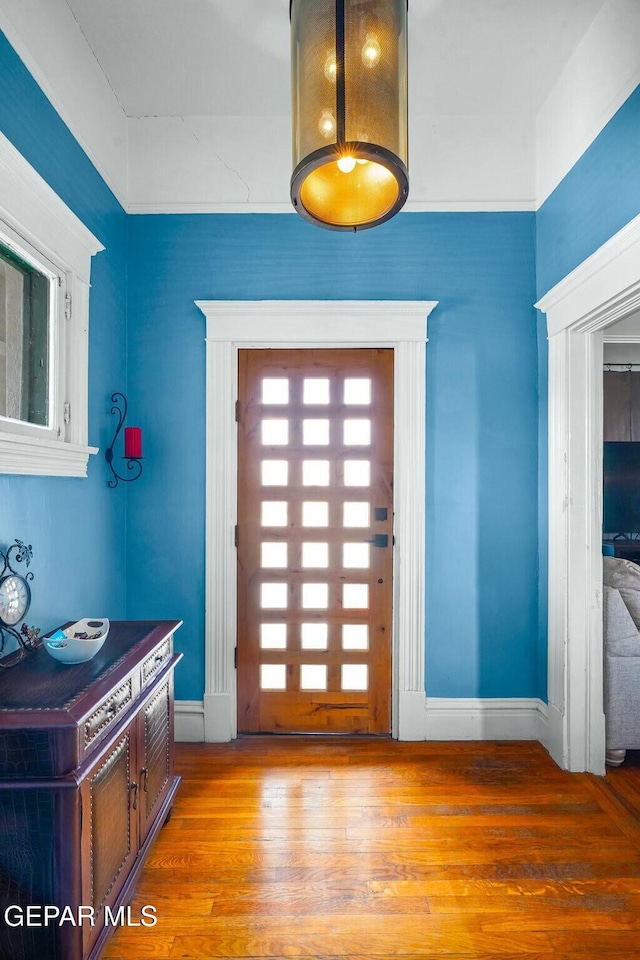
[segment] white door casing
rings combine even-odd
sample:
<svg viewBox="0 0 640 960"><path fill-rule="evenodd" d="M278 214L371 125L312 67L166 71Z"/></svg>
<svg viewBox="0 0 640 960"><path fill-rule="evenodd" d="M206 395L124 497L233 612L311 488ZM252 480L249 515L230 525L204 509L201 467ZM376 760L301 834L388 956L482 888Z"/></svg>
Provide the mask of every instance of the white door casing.
<svg viewBox="0 0 640 960"><path fill-rule="evenodd" d="M197 301L207 320L206 339L206 450L207 474L204 740L224 742L236 737L236 674L233 661L236 642L236 560L234 539L237 505L237 438L235 417L239 348L342 347L385 347L394 349L395 390L394 425L395 434L393 648L392 733L401 740L422 740L425 736L425 586L425 454L427 318L437 303L430 301Z"/></svg>
<svg viewBox="0 0 640 960"><path fill-rule="evenodd" d="M640 216L633 220L548 292L535 306L546 313L549 339L549 484L548 749L558 764L567 770L605 773L605 732L603 706L602 556L603 330L640 307Z"/></svg>

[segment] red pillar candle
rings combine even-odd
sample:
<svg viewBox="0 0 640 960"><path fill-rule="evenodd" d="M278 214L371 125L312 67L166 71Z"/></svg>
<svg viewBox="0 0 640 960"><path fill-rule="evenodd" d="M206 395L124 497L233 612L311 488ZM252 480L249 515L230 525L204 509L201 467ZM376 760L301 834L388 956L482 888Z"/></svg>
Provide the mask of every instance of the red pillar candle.
<svg viewBox="0 0 640 960"><path fill-rule="evenodd" d="M125 427L124 434L125 458L134 458L138 459L142 458L142 448L141 427Z"/></svg>

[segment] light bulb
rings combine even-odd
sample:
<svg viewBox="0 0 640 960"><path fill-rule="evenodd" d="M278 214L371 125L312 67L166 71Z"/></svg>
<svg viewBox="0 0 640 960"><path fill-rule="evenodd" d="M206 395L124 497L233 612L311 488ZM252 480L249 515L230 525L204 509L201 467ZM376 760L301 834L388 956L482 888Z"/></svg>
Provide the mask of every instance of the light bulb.
<svg viewBox="0 0 640 960"><path fill-rule="evenodd" d="M340 171L344 173L350 173L355 168L356 164L356 159L349 155L345 155L340 157L337 161L337 165Z"/></svg>
<svg viewBox="0 0 640 960"><path fill-rule="evenodd" d="M375 34L369 33L362 48L361 56L364 66L368 68L373 68L379 63L381 56L381 50L380 45Z"/></svg>
<svg viewBox="0 0 640 960"><path fill-rule="evenodd" d="M330 109L323 109L318 125L319 133L326 139L335 137L336 125L335 119Z"/></svg>
<svg viewBox="0 0 640 960"><path fill-rule="evenodd" d="M334 83L336 82L337 68L335 53L329 52L324 65L324 73L327 80Z"/></svg>

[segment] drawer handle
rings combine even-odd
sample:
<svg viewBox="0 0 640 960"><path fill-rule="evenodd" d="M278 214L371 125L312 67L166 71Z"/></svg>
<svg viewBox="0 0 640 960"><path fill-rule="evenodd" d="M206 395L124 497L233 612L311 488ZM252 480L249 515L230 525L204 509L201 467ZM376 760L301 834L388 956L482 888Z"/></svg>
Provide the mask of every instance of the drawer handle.
<svg viewBox="0 0 640 960"><path fill-rule="evenodd" d="M163 654L159 654L155 656L155 663L159 663L163 661L164 657L164 655Z"/></svg>
<svg viewBox="0 0 640 960"><path fill-rule="evenodd" d="M130 784L130 788L133 794L133 803L132 805L134 810L137 810L138 792L138 785L135 781Z"/></svg>
<svg viewBox="0 0 640 960"><path fill-rule="evenodd" d="M148 791L148 769L145 767L143 767L140 774L142 783L142 788L146 794Z"/></svg>
<svg viewBox="0 0 640 960"><path fill-rule="evenodd" d="M117 705L115 701L108 706L107 711L106 711L108 716L109 714L111 717L115 716L115 715L117 711Z"/></svg>

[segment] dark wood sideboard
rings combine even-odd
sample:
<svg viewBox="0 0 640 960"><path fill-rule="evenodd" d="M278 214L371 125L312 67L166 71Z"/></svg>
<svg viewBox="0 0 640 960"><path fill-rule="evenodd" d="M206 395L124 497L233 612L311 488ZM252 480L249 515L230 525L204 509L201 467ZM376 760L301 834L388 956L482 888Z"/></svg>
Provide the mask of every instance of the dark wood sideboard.
<svg viewBox="0 0 640 960"><path fill-rule="evenodd" d="M182 621L142 622L112 622L105 644L91 661L73 666L57 663L41 647L10 669L0 671L0 960L98 960L110 932L122 921L138 875L156 834L168 817L181 778L174 775L173 698L173 671L181 656L173 653L173 634ZM81 925L52 916L45 926L42 909L47 906L78 915L78 907L86 908ZM28 908L32 906L32 925L11 926Z"/></svg>

